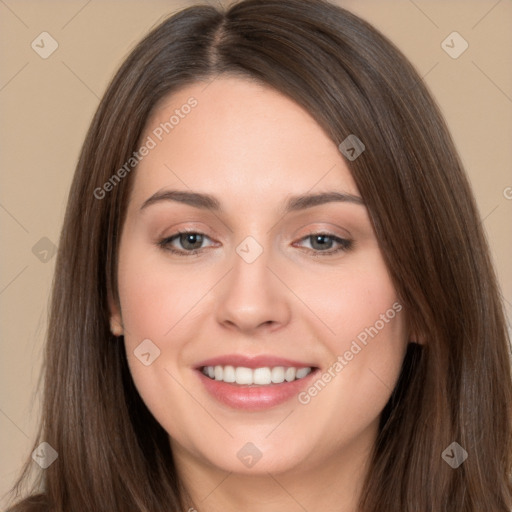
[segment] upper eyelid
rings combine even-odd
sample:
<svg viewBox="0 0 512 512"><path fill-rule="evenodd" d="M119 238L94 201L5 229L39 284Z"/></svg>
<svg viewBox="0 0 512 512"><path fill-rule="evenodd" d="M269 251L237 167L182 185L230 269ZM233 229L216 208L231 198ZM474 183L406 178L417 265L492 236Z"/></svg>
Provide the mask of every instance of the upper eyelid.
<svg viewBox="0 0 512 512"><path fill-rule="evenodd" d="M182 234L195 234L212 239L211 236L201 231L193 229L189 230L188 229L184 229L176 232L170 235L162 237L163 240L168 240L176 237ZM318 229L320 230L314 230L300 237L299 239L303 239L315 235L323 235L330 236L334 238L344 239L344 237L331 232L328 230L324 230Z"/></svg>

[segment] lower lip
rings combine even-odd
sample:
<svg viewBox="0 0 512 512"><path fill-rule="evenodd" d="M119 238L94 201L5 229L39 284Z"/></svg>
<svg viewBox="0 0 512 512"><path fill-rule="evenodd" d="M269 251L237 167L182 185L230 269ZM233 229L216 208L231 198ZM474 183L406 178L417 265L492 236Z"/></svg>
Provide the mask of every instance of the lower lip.
<svg viewBox="0 0 512 512"><path fill-rule="evenodd" d="M264 385L240 385L214 380L203 374L202 370L196 370L203 384L212 397L220 402L233 408L251 411L255 411L267 409L284 403L300 393L303 389L309 385L312 379L319 370L314 368L307 376L300 379L289 382L284 382L280 384Z"/></svg>

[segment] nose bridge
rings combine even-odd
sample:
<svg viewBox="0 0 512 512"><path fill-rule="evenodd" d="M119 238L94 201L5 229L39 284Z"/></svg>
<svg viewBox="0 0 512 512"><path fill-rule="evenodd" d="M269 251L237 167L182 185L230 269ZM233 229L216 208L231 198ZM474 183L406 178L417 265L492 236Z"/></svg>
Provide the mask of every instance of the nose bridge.
<svg viewBox="0 0 512 512"><path fill-rule="evenodd" d="M251 331L262 325L282 325L288 321L290 313L286 290L269 268L275 259L270 248L265 247L254 236L248 236L236 247L232 259L232 270L228 275L221 289L217 310L217 320L221 323L237 327L242 330Z"/></svg>

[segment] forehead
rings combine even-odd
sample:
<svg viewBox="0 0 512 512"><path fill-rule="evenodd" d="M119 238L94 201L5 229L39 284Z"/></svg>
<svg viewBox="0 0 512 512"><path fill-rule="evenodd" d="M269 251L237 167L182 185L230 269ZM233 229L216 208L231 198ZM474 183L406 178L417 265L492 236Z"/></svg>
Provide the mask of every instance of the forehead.
<svg viewBox="0 0 512 512"><path fill-rule="evenodd" d="M141 141L153 147L138 165L135 179L134 200L140 203L149 195L164 187L192 189L228 198L253 199L261 198L267 201L277 201L285 194L302 194L312 189L337 189L357 196L358 192L348 168L338 148L308 112L292 100L272 88L238 77L218 77L209 83L195 83L163 98L155 108L146 125Z"/></svg>

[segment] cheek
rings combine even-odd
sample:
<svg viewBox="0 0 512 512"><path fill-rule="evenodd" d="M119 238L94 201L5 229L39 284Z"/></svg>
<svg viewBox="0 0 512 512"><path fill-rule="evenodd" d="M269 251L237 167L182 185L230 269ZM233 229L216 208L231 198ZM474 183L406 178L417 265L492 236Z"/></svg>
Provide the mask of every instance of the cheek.
<svg viewBox="0 0 512 512"><path fill-rule="evenodd" d="M336 428L343 428L354 435L361 431L362 426L374 424L379 418L395 387L398 380L407 345L406 332L402 310L386 322L380 319L376 321L369 315L368 326L361 330L359 335L345 337L337 343L335 363L331 367L331 373L335 375L329 384L318 393L315 404L310 403L315 410L311 410L312 416L327 411L326 424L332 426L332 435L336 436ZM337 404L334 408L326 407L326 404Z"/></svg>
<svg viewBox="0 0 512 512"><path fill-rule="evenodd" d="M136 243L130 243L130 249L122 253L119 263L119 293L121 301L125 348L131 375L141 398L160 424L169 432L179 437L185 436L186 428L181 422L172 421L169 411L179 410L183 411L190 407L190 398L179 383L183 381L183 376L179 372L182 351L187 339L183 332L193 317L193 306L204 292L200 290L201 286L191 286L192 273L178 269L171 271L164 258L156 256L145 247L139 248ZM141 354L150 352L149 363L147 366ZM140 350L141 343L147 343L150 339L152 344L146 345L144 351Z"/></svg>
<svg viewBox="0 0 512 512"><path fill-rule="evenodd" d="M334 353L338 354L349 348L352 340L358 339L362 342L375 335L375 330L382 334L381 338L393 338L391 331L398 327L397 322L391 321L403 316L394 286L379 251L369 252L366 258L359 260L353 264L342 265L337 269L329 269L306 280L302 277L294 285L296 291L304 300L316 319L323 324L323 339Z"/></svg>
<svg viewBox="0 0 512 512"><path fill-rule="evenodd" d="M302 403L311 408L311 414L315 419L326 415L330 418L327 422L334 430L340 426L339 411L350 411L350 415L343 419L346 428L355 432L361 425L368 424L378 416L389 399L398 378L407 345L407 335L405 313L380 254L376 253L359 265L329 273L324 276L320 275L301 290L315 316L322 342L329 349L330 359L319 381L302 396ZM334 409L325 404L337 404Z"/></svg>
<svg viewBox="0 0 512 512"><path fill-rule="evenodd" d="M197 272L193 273L183 267L177 266L171 267L162 256L146 249L137 250L137 244L132 244L130 249L120 261L119 266L119 290L125 330L133 335L132 338L141 337L159 339L164 338L175 325L190 312L204 292L201 280L198 276L203 274Z"/></svg>
<svg viewBox="0 0 512 512"><path fill-rule="evenodd" d="M204 313L205 296L219 277L214 271L204 268L199 271L195 265L170 263L163 253L148 248L147 241L141 241L134 236L126 240L126 250L121 250L118 270L119 292L120 296L126 353L132 376L140 394L151 410L158 410L162 396L162 388L169 391L166 400L170 400L184 393L172 376L181 379L180 370L188 364L183 360L185 347L198 336L202 324L196 317ZM157 348L153 349L158 356L150 365L146 366L136 356L141 353L140 345L150 340Z"/></svg>

